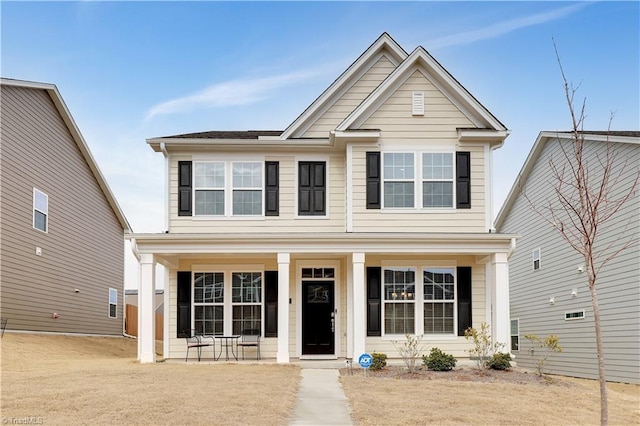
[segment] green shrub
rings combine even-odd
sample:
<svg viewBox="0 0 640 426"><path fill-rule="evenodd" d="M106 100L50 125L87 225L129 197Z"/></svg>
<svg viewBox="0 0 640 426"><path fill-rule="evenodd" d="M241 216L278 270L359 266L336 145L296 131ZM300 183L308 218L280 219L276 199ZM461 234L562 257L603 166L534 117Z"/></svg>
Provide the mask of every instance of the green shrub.
<svg viewBox="0 0 640 426"><path fill-rule="evenodd" d="M494 354L488 363L488 368L496 370L507 370L512 366L510 365L511 355L508 353L503 353L499 352Z"/></svg>
<svg viewBox="0 0 640 426"><path fill-rule="evenodd" d="M448 371L454 368L456 364L457 360L453 355L447 354L443 352L438 348L433 347L429 355L423 355L423 363L429 370L440 371Z"/></svg>
<svg viewBox="0 0 640 426"><path fill-rule="evenodd" d="M383 353L374 353L376 352L372 353L372 363L370 367L371 370L380 370L385 368L387 364L387 355Z"/></svg>

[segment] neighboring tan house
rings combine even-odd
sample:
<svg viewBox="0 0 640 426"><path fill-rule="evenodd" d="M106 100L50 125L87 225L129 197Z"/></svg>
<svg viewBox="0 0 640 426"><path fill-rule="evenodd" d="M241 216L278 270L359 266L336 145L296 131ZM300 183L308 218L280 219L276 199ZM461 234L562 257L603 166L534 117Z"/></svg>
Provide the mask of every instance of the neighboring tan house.
<svg viewBox="0 0 640 426"><path fill-rule="evenodd" d="M156 262L166 265L164 358L185 357L185 331L231 336L247 329L258 329L263 337L261 354L286 364L291 359L357 359L361 353L376 351L399 357L393 341L405 339L405 335L425 335L424 342L460 357L467 357L470 345L463 336L464 328L490 323L496 340L509 341L508 256L513 248L515 236L492 233L492 151L501 146L509 131L421 46L408 54L385 32L303 112L283 131L214 131L148 139L148 145L166 158L168 196L166 233L132 235L132 245L141 265L139 361L153 362L153 305Z"/></svg>
<svg viewBox="0 0 640 426"><path fill-rule="evenodd" d="M525 186L527 195L535 204L554 199L550 159L560 168L568 165L560 146L571 147L570 134L563 132L541 132L496 220L498 232L515 232L519 233L518 246L510 260L511 349L519 366L531 368L535 366L531 353L532 344L523 336L531 333L543 338L551 334L558 335L564 352L550 356L544 369L550 373L595 379L598 375L593 312L583 260L545 219L533 211L520 191ZM601 319L607 380L640 383L640 245L638 239L640 224L640 199L637 186L635 194L613 218L600 229L596 246L601 248L611 243L620 245L635 239L634 244L622 252L601 270L596 286ZM608 140L617 154L614 170L614 176L624 167L624 175L615 185L612 197L617 198L631 189L640 167L640 132L584 132L586 167L594 181L600 168L598 162L603 158Z"/></svg>
<svg viewBox="0 0 640 426"><path fill-rule="evenodd" d="M123 335L124 233L130 233L129 226L55 85L2 78L1 82L1 117L0 198L1 262L0 266L1 288L0 316L8 319L7 330Z"/></svg>

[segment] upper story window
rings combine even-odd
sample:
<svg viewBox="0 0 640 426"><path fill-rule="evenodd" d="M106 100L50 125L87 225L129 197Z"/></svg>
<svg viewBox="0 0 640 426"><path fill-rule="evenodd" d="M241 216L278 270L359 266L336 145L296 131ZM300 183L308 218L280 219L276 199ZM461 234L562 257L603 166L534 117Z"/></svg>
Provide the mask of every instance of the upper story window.
<svg viewBox="0 0 640 426"><path fill-rule="evenodd" d="M422 153L422 190L423 192L422 207L453 207L453 182L454 176L453 153Z"/></svg>
<svg viewBox="0 0 640 426"><path fill-rule="evenodd" d="M540 248L538 248L533 250L532 255L532 264L533 270L539 270L541 267L541 263L540 265L541 259L541 252Z"/></svg>
<svg viewBox="0 0 640 426"><path fill-rule="evenodd" d="M194 163L194 215L199 216L259 216L263 214L263 162L198 161Z"/></svg>
<svg viewBox="0 0 640 426"><path fill-rule="evenodd" d="M386 208L400 208L415 207L414 172L414 153L383 153L383 206Z"/></svg>
<svg viewBox="0 0 640 426"><path fill-rule="evenodd" d="M47 232L48 228L48 195L35 188L33 190L33 227L43 232Z"/></svg>

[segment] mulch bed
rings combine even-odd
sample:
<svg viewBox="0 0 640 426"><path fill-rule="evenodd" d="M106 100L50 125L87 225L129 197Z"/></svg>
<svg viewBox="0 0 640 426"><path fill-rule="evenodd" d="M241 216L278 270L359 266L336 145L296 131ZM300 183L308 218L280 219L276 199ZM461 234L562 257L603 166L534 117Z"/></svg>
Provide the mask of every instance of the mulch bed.
<svg viewBox="0 0 640 426"><path fill-rule="evenodd" d="M476 368L468 367L459 367L452 370L443 372L437 371L431 371L423 367L418 367L413 373L409 373L404 366L388 366L381 370L368 370L366 373L367 377L383 379L428 380L446 380L466 382L497 383L530 384L550 384L568 386L572 386L572 384L546 375L540 376L536 373L516 368L512 368L508 370L489 370L483 371ZM352 375L363 375L365 374L360 367L353 367L352 369L346 368L340 369L340 373L345 376Z"/></svg>

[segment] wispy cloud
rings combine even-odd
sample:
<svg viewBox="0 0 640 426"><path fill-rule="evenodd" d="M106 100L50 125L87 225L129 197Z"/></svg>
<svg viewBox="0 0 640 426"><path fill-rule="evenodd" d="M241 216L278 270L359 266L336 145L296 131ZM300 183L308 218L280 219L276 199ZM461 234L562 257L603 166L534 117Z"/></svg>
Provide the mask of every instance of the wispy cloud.
<svg viewBox="0 0 640 426"><path fill-rule="evenodd" d="M588 5L588 3L580 3L546 12L505 21L475 30L457 33L452 35L433 40L428 45L430 49L442 48L443 47L468 44L482 40L494 38L501 36L522 28L538 25L565 17Z"/></svg>
<svg viewBox="0 0 640 426"><path fill-rule="evenodd" d="M280 88L291 85L314 77L322 73L317 70L303 70L294 72L262 78L233 80L212 85L192 94L155 105L146 112L145 119L149 120L160 115L187 112L203 108L220 107L251 104L267 99L271 93Z"/></svg>

